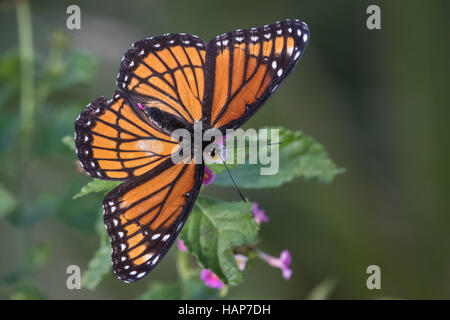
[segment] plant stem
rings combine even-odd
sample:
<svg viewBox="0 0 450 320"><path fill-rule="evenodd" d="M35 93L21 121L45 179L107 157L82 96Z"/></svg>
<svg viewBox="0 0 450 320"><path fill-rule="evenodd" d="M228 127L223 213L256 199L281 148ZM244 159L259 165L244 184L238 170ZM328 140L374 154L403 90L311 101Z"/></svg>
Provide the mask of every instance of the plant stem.
<svg viewBox="0 0 450 320"><path fill-rule="evenodd" d="M189 280L195 276L196 272L192 267L189 260L189 254L185 252L178 250L176 253L176 265L179 278L179 281L181 285L181 299L192 299L188 295L188 290L187 286L189 285Z"/></svg>
<svg viewBox="0 0 450 320"><path fill-rule="evenodd" d="M16 9L20 63L20 108L19 113L20 119L19 142L18 148L19 160L16 165L17 178L19 178L20 198L20 212L24 213L29 199L29 182L27 178L27 170L26 165L30 158L33 135L33 122L35 106L34 60L33 41L31 14L28 0L17 0ZM22 259L26 259L29 252L31 241L30 229L22 232L21 243Z"/></svg>
<svg viewBox="0 0 450 320"><path fill-rule="evenodd" d="M178 250L176 254L176 265L178 273L180 277L180 280L185 281L189 279L192 276L193 272L191 266L190 267L189 255L186 253Z"/></svg>
<svg viewBox="0 0 450 320"><path fill-rule="evenodd" d="M33 127L33 116L35 107L34 94L34 57L32 31L31 13L28 0L22 0L17 2L16 8L19 46L20 62L21 87L20 90L20 108L21 130L27 132L31 131Z"/></svg>

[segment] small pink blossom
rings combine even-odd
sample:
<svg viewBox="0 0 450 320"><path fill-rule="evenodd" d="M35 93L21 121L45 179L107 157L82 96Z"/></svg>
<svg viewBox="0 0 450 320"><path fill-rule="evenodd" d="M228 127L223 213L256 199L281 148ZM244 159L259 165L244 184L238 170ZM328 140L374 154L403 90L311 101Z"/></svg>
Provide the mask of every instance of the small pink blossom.
<svg viewBox="0 0 450 320"><path fill-rule="evenodd" d="M227 140L228 140L231 138L227 135L222 135L221 137L217 138L217 139L216 143L220 146L225 146Z"/></svg>
<svg viewBox="0 0 450 320"><path fill-rule="evenodd" d="M258 225L261 225L262 222L267 222L269 221L269 217L266 215L264 210L260 209L257 203L255 201L252 205L252 213L254 217L254 219Z"/></svg>
<svg viewBox="0 0 450 320"><path fill-rule="evenodd" d="M219 163L222 163L222 161L226 161L227 156L226 141L229 140L230 137L227 135L225 135L218 138L216 142L220 149L221 159L220 158L221 162Z"/></svg>
<svg viewBox="0 0 450 320"><path fill-rule="evenodd" d="M270 265L274 267L278 268L282 271L282 275L285 279L289 280L292 274L292 270L290 268L291 260L291 256L289 251L284 249L281 253L279 258L274 257L260 251L259 256Z"/></svg>
<svg viewBox="0 0 450 320"><path fill-rule="evenodd" d="M214 273L207 269L203 269L200 276L200 279L204 282L206 286L216 289L222 289L224 285L223 283Z"/></svg>
<svg viewBox="0 0 450 320"><path fill-rule="evenodd" d="M186 252L187 250L184 244L183 240L179 239L177 243L178 247L179 250L183 252Z"/></svg>
<svg viewBox="0 0 450 320"><path fill-rule="evenodd" d="M225 135L224 137L223 135L215 139L214 144L218 146L216 147L215 148L215 153L214 157L208 154L206 158L205 156L205 161L210 164L222 164L225 160L226 162L227 155L226 144L226 140L229 140L229 136Z"/></svg>
<svg viewBox="0 0 450 320"><path fill-rule="evenodd" d="M203 185L207 186L211 184L214 180L215 178L215 174L213 174L213 173L209 167L205 165L203 181Z"/></svg>
<svg viewBox="0 0 450 320"><path fill-rule="evenodd" d="M244 255L240 254L235 254L235 258L239 269L242 271L244 271L245 270L248 259L248 257Z"/></svg>

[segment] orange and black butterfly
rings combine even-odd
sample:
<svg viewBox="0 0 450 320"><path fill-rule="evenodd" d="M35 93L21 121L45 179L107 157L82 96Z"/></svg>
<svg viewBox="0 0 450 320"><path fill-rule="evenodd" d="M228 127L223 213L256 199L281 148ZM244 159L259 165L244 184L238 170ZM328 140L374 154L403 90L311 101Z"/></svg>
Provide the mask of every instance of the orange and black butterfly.
<svg viewBox="0 0 450 320"><path fill-rule="evenodd" d="M204 129L216 128L222 131L238 128L251 117L276 90L302 56L309 39L309 31L306 24L297 20L287 20L259 28L239 30L216 37L206 44L198 37L185 34L172 34L144 39L135 43L122 59L117 84L122 91L116 91L111 101L103 97L94 100L82 111L75 123L77 156L86 172L93 177L100 179L125 181L106 195L104 199L104 222L111 240L113 269L118 277L127 282L135 281L143 277L158 264L174 242L187 219L201 187L204 174L204 166L193 161L174 163L171 158L172 153L176 152L179 141L172 138L171 133L178 128L192 129L195 123L201 121Z"/></svg>

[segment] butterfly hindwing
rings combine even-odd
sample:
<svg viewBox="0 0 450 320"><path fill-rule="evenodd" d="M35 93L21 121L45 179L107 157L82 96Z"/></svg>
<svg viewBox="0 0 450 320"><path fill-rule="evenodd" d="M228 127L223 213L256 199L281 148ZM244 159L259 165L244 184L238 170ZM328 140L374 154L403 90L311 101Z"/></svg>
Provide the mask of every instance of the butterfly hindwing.
<svg viewBox="0 0 450 320"><path fill-rule="evenodd" d="M172 245L189 215L199 191L202 182L204 171L203 165L196 165L192 162L175 164L170 160L164 162L143 176L128 181L118 186L106 195L103 203L104 211L104 222L111 240L113 268L116 275L124 281L130 282L140 279L155 267Z"/></svg>
<svg viewBox="0 0 450 320"><path fill-rule="evenodd" d="M123 56L117 81L118 86L131 94L136 101L147 107L152 107L156 100L160 109L171 113L192 124L202 118L202 105L204 93L204 79L205 43L198 37L185 34L169 34L162 36L149 38L135 42L132 48Z"/></svg>
<svg viewBox="0 0 450 320"><path fill-rule="evenodd" d="M123 93L117 92L111 100L102 97L95 100L84 109L75 123L76 143L77 154L81 164L87 173L95 178L113 180L122 180L141 175L152 169L165 160L171 157L172 152L176 152L179 142L174 140L160 128L153 124L143 110Z"/></svg>
<svg viewBox="0 0 450 320"><path fill-rule="evenodd" d="M204 102L204 111L211 127L222 128L237 128L259 109L269 96L274 92L296 64L304 52L309 39L309 30L305 23L295 20L288 20L278 23L248 30L239 30L219 36L209 42L207 48L205 73L207 90Z"/></svg>

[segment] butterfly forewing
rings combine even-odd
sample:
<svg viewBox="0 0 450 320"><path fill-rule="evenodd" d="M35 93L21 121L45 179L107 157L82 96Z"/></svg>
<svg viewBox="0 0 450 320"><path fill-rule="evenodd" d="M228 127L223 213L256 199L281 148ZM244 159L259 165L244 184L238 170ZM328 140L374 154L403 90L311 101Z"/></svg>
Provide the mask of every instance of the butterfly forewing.
<svg viewBox="0 0 450 320"><path fill-rule="evenodd" d="M134 281L144 276L156 266L171 246L185 222L194 203L201 185L204 171L203 166L190 163L175 164L168 160L143 176L123 183L106 195L103 203L104 211L104 222L111 240L112 250L113 269L116 275L121 279L128 282Z"/></svg>
<svg viewBox="0 0 450 320"><path fill-rule="evenodd" d="M183 34L168 34L168 35L144 39L133 44L133 48L126 53L121 63L120 70L117 81L119 87L132 94L134 99L148 107L152 107L156 101L160 109L173 114L190 123L200 120L202 116L202 105L204 93L204 78L205 44L199 37Z"/></svg>
<svg viewBox="0 0 450 320"><path fill-rule="evenodd" d="M248 30L239 30L219 36L209 42L207 48L206 61L206 83L207 89L204 104L205 113L211 127L224 128L237 128L259 109L266 100L278 87L282 80L286 77L303 54L309 39L309 31L307 25L297 20L288 20L278 23Z"/></svg>
<svg viewBox="0 0 450 320"><path fill-rule="evenodd" d="M103 97L96 99L83 110L75 123L76 141L77 154L81 164L88 174L96 178L114 180L122 180L141 175L147 172L170 157L177 150L178 141L173 140L170 136L151 122L143 110L123 93L117 92L110 101Z"/></svg>

